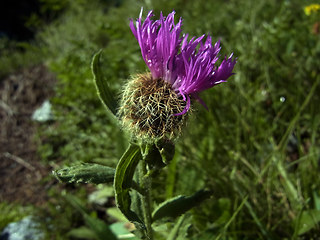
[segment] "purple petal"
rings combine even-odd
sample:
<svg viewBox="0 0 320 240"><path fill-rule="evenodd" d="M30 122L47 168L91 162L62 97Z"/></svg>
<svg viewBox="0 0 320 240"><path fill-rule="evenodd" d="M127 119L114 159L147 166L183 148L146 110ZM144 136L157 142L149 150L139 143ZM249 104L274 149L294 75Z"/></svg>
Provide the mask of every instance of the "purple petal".
<svg viewBox="0 0 320 240"><path fill-rule="evenodd" d="M225 58L222 62L221 64L216 71L215 71L211 81L213 84L212 86L220 83L221 81L224 82L232 75L235 73L232 73L234 67L236 63L237 59L233 60L232 59L233 55L232 53L228 59Z"/></svg>
<svg viewBox="0 0 320 240"><path fill-rule="evenodd" d="M198 102L204 106L207 111L208 109L208 108L206 104L198 95L194 93L193 95L192 93L192 97L196 99Z"/></svg>
<svg viewBox="0 0 320 240"><path fill-rule="evenodd" d="M211 36L208 35L205 41L203 42L205 35L198 37L192 37L188 42L188 34L180 36L182 24L181 17L176 25L174 22L175 11L171 12L166 18L161 12L159 20L152 20L153 14L151 10L142 24L142 8L139 17L136 21L130 20L130 29L140 45L142 56L154 79L161 78L171 84L176 93L181 96L186 103L185 109L180 113L174 115L181 115L186 113L190 107L190 97L194 98L206 107L205 103L198 97L198 93L226 81L231 75L237 59L232 60L233 54L223 60L220 65L215 65L219 58L220 44L220 40L213 45Z"/></svg>
<svg viewBox="0 0 320 240"><path fill-rule="evenodd" d="M150 19L153 15L151 10L147 16L143 24L141 21L141 12L139 17L136 21L136 25L134 27L133 21L130 22L130 27L140 46L142 55L143 58L150 70L153 78L162 78L169 82L176 78L175 65L175 57L177 54L181 41L180 35L182 22L182 18L175 26L174 21L175 12L174 11L166 17L161 13L160 15L160 19L155 21Z"/></svg>

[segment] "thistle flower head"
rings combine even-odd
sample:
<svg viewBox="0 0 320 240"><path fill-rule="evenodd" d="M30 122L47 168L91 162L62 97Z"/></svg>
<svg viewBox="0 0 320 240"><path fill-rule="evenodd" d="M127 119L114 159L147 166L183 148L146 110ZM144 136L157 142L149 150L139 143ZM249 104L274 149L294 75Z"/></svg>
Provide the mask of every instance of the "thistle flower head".
<svg viewBox="0 0 320 240"><path fill-rule="evenodd" d="M129 82L124 91L120 112L123 122L128 123L136 129L135 134L142 132L150 137L162 138L165 136L174 136L177 129L179 130L184 121L186 113L190 110L191 102L191 98L196 100L206 107L205 103L200 98L198 94L203 91L225 81L233 74L232 71L236 63L236 59L232 60L233 54L223 59L219 66L217 62L219 58L220 44L220 40L213 45L210 36L193 37L188 41L188 34L181 35L182 18L175 24L174 19L175 11L171 12L166 18L161 12L159 20L152 20L153 14L152 10L148 13L146 19L142 23L142 8L139 17L136 21L130 20L130 29L140 45L142 56L151 73L149 74L141 75Z"/></svg>

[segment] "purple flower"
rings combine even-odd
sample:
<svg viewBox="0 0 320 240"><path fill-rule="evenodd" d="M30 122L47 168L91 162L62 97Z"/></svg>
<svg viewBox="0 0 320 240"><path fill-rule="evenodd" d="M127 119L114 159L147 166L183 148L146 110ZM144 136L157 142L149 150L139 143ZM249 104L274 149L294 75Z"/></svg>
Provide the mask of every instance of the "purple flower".
<svg viewBox="0 0 320 240"><path fill-rule="evenodd" d="M166 17L160 12L160 19L155 21L151 19L154 16L152 11L149 12L144 22L142 24L142 8L139 17L134 24L133 20L130 21L130 27L141 48L142 57L150 70L153 78L156 79L160 78L171 84L174 91L186 101L186 106L184 110L176 115L181 115L186 113L190 107L190 97L199 101L203 106L207 108L205 104L197 94L202 91L210 88L218 84L226 81L233 74L232 71L237 60L232 60L233 54L231 54L229 58L225 58L218 67L216 63L219 58L218 54L220 50L220 40L212 46L212 40L209 34L203 44L204 35L198 38L192 37L188 42L188 33L180 37L182 22L181 17L176 25L174 22L175 11L171 13Z"/></svg>

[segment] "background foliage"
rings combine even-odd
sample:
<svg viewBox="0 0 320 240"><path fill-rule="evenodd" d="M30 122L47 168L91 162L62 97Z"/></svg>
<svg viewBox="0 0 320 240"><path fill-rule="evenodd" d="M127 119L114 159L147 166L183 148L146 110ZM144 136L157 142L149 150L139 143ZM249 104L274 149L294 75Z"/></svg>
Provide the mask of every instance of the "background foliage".
<svg viewBox="0 0 320 240"><path fill-rule="evenodd" d="M194 1L178 0L140 1L136 0L110 1L65 1L59 17L40 29L36 41L47 64L58 77L56 95L53 99L55 119L53 123L43 125L39 131L40 146L39 151L44 161L52 161L67 165L77 162L99 162L111 166L115 165L127 145L126 137L120 129L111 122L96 94L90 69L90 62L94 53L103 48L104 73L115 95L119 96L123 83L133 74L147 70L141 57L139 47L128 26L129 19L138 17L142 5L146 11L152 8L157 16L161 10L166 15L174 9L179 17L183 17L183 31L198 36L209 32L215 41L221 38L223 54L234 53L238 58L234 76L228 82L205 92L202 96L209 108L208 112L199 105L188 125L183 136L178 140L176 158L154 184L154 192L158 201L180 194L190 194L203 186L214 190L214 197L192 212L190 216L183 220L184 227L181 231L186 237L181 239L316 239L320 237L320 222L319 137L320 114L319 109L319 78L320 34L313 29L316 18L305 15L303 8L311 2L295 0L272 1L236 0ZM55 6L54 1L46 1L49 9Z"/></svg>

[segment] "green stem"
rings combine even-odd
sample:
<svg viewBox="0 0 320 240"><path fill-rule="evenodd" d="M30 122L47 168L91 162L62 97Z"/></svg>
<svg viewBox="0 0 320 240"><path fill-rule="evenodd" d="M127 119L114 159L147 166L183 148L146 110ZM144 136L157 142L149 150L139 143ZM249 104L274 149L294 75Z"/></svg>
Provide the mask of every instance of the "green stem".
<svg viewBox="0 0 320 240"><path fill-rule="evenodd" d="M141 195L141 199L144 216L144 221L146 225L146 229L147 237L148 240L153 240L153 230L151 224L152 224L151 207L151 180L149 175L147 172L145 157L147 155L144 155L142 160L139 165L139 175L141 186L144 190L145 195Z"/></svg>
<svg viewBox="0 0 320 240"><path fill-rule="evenodd" d="M178 237L179 231L185 220L187 215L185 214L181 216L178 221L173 228L170 233L167 240L174 240Z"/></svg>
<svg viewBox="0 0 320 240"><path fill-rule="evenodd" d="M133 180L131 184L131 188L137 191L139 194L144 196L145 195L146 195L145 191L138 183Z"/></svg>

